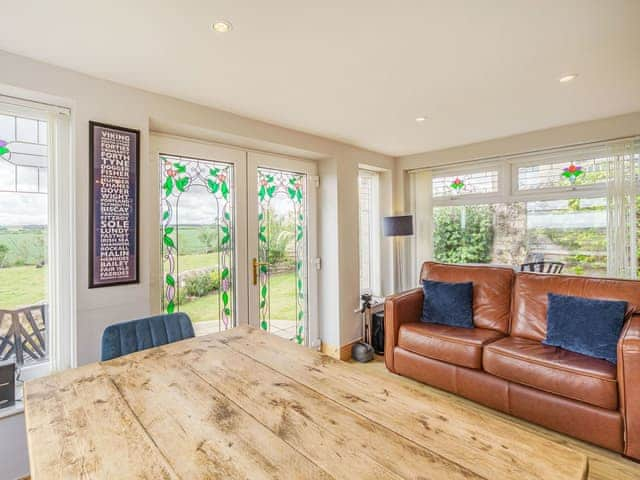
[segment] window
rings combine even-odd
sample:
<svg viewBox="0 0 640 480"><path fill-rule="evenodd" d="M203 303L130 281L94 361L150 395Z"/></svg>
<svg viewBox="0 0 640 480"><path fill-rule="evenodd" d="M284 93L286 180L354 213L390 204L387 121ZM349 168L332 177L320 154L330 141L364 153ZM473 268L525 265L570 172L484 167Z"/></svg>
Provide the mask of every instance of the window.
<svg viewBox="0 0 640 480"><path fill-rule="evenodd" d="M47 361L46 322L48 300L47 287L47 247L48 235L47 154L47 123L36 118L7 114L0 114L0 320L0 361L13 360L20 366Z"/></svg>
<svg viewBox="0 0 640 480"><path fill-rule="evenodd" d="M380 252L380 218L379 195L379 173L360 169L359 176L359 250L360 272L360 291L379 295L381 291L380 268L381 261Z"/></svg>
<svg viewBox="0 0 640 480"><path fill-rule="evenodd" d="M72 225L73 207L71 202L74 177L68 155L68 110L42 105L0 97L0 361L14 361L25 379L48 372L50 367L57 369L73 366L75 360L73 346L73 321L75 308L72 291L75 277L72 258L62 252L72 252L73 236Z"/></svg>
<svg viewBox="0 0 640 480"><path fill-rule="evenodd" d="M638 185L638 170L640 162L640 143L633 139L616 142L507 158L500 162L478 166L469 174L451 167L433 171L431 205L422 197L415 209L426 208L433 212L430 218L432 235L431 242L418 237L417 241L428 245L434 260L451 263L489 263L516 266L526 262L555 261L565 264L563 273L578 275L632 277L637 276L637 229L640 225ZM422 188L414 182L424 181L417 173L414 177L413 193ZM504 185L497 181L501 174L506 176ZM464 193L477 195L464 197Z"/></svg>

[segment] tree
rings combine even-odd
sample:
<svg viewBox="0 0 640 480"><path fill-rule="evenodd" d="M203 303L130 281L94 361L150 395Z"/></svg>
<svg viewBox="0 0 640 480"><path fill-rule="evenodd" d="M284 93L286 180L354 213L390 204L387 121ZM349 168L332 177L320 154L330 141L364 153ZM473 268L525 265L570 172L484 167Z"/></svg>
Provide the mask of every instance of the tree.
<svg viewBox="0 0 640 480"><path fill-rule="evenodd" d="M198 235L198 239L202 245L206 248L204 253L210 253L215 251L214 246L216 238L215 232L211 229L207 228L202 228Z"/></svg>
<svg viewBox="0 0 640 480"><path fill-rule="evenodd" d="M448 263L490 263L492 258L491 254L494 234L493 223L493 213L490 206L463 206L461 207L451 207L434 209L434 256L437 261Z"/></svg>

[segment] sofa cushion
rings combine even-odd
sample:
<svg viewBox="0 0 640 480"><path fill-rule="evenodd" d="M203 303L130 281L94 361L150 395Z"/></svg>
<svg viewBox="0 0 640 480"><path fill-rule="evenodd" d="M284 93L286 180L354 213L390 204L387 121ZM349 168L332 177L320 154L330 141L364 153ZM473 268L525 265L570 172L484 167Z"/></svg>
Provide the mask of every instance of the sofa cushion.
<svg viewBox="0 0 640 480"><path fill-rule="evenodd" d="M556 347L544 345L537 341L516 337L506 337L488 345L484 349L482 363L484 370L492 374L510 381L607 409L613 410L617 409L618 403L616 367L608 361L594 358Z"/></svg>
<svg viewBox="0 0 640 480"><path fill-rule="evenodd" d="M640 313L640 281L583 277L563 275L553 275L530 273L517 273L515 283L511 335L536 340L540 342L545 339L547 332L547 319L548 293L606 300L619 300L627 302L626 320L635 312Z"/></svg>
<svg viewBox="0 0 640 480"><path fill-rule="evenodd" d="M545 345L558 347L595 358L604 359L614 364L617 364L617 345L622 328L627 307L627 301L610 301L552 294L548 294L548 317L547 336L543 342Z"/></svg>
<svg viewBox="0 0 640 480"><path fill-rule="evenodd" d="M478 369L482 368L482 350L483 346L504 336L501 332L480 328L473 329L418 322L404 324L399 328L398 346L404 349L423 356L464 367Z"/></svg>
<svg viewBox="0 0 640 480"><path fill-rule="evenodd" d="M445 282L473 282L473 313L474 325L478 327L500 331L506 334L509 329L512 285L515 272L510 268L487 266L442 264L434 262L424 262L422 266L420 280L431 280Z"/></svg>
<svg viewBox="0 0 640 480"><path fill-rule="evenodd" d="M466 328L474 328L472 307L473 295L473 286L472 282L457 283L441 282L429 280L422 281L424 295L422 316L421 319L424 322Z"/></svg>

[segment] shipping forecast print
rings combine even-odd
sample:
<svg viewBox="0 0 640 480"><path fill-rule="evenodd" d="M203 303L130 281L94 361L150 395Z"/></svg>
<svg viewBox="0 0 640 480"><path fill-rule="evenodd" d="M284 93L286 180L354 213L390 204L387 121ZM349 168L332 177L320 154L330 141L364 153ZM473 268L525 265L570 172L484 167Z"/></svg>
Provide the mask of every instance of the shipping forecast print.
<svg viewBox="0 0 640 480"><path fill-rule="evenodd" d="M138 137L137 132L117 129L94 124L93 129L93 223L93 262L92 285L97 286L135 282L137 278L137 264L136 257L137 233L136 229L137 219L137 167Z"/></svg>

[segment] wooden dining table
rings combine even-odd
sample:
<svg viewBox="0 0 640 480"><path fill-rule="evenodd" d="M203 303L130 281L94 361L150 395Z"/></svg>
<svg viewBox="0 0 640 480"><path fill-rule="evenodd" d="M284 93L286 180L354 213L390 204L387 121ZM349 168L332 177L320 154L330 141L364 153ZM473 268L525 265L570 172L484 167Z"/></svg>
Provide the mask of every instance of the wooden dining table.
<svg viewBox="0 0 640 480"><path fill-rule="evenodd" d="M382 371L374 372L358 364L343 362L250 327L240 327L225 332L199 337L58 373L25 383L25 407L32 480L69 479L400 479L458 480L533 479L575 480L587 478L587 456L498 416L481 414L429 388Z"/></svg>

